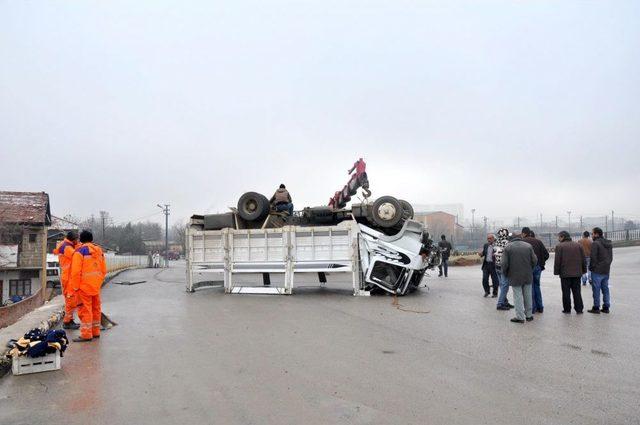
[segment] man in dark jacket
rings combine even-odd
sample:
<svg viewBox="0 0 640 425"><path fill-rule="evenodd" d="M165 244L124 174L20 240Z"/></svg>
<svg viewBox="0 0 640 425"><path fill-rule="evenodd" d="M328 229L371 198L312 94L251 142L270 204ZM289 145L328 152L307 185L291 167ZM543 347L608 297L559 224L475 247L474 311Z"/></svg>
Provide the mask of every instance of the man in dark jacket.
<svg viewBox="0 0 640 425"><path fill-rule="evenodd" d="M493 290L493 298L497 297L499 281L495 266L495 251L494 247L495 237L492 233L487 236L487 243L484 244L482 252L478 254L483 258L483 260L481 268L483 272L482 283L485 292L484 297L488 297L490 293L489 280L489 276L491 277Z"/></svg>
<svg viewBox="0 0 640 425"><path fill-rule="evenodd" d="M610 268L613 258L611 241L604 238L603 233L601 228L597 227L592 230L593 243L591 247L591 255L589 268L591 272L592 286L594 303L590 313L598 314L602 311L603 313L609 313L610 305L610 296L608 282L609 282ZM600 291L603 296L602 310L600 309Z"/></svg>
<svg viewBox="0 0 640 425"><path fill-rule="evenodd" d="M545 267L546 260L549 258L549 252L541 241L534 237L533 232L527 227L523 227L522 232L523 240L531 245L538 260L537 264L533 270L532 295L532 308L534 313L542 313L544 308L542 298L540 284L541 274Z"/></svg>
<svg viewBox="0 0 640 425"><path fill-rule="evenodd" d="M574 307L577 314L582 314L584 308L582 299L580 282L582 276L586 270L586 262L584 252L581 245L573 241L567 231L561 231L558 235L559 244L555 247L554 275L559 275L561 280L563 309L563 313L567 314L571 314L571 294L573 294Z"/></svg>
<svg viewBox="0 0 640 425"><path fill-rule="evenodd" d="M270 200L270 204L274 205L276 211L280 212L287 211L290 216L293 215L293 205L292 200L290 194L283 183L279 187L276 191Z"/></svg>
<svg viewBox="0 0 640 425"><path fill-rule="evenodd" d="M501 262L502 270L506 277L509 284L513 288L513 293L516 317L511 319L512 322L518 323L522 323L533 320L532 303L532 293L533 269L538 262L537 258L531 245L524 241L516 235L504 249Z"/></svg>
<svg viewBox="0 0 640 425"><path fill-rule="evenodd" d="M447 241L445 235L441 235L441 241L437 243L441 254L441 263L439 267L439 278L443 275L444 270L444 278L448 277L448 261L451 253L452 247L451 243Z"/></svg>

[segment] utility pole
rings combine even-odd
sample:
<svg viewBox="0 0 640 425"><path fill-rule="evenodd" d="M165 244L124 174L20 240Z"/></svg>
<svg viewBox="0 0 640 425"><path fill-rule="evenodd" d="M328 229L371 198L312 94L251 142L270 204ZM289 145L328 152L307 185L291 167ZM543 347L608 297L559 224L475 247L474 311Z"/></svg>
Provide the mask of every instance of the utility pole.
<svg viewBox="0 0 640 425"><path fill-rule="evenodd" d="M571 210L567 211L568 217L568 229L569 235L571 232L571 211L569 211Z"/></svg>
<svg viewBox="0 0 640 425"><path fill-rule="evenodd" d="M517 220L517 229L520 229L520 218L518 215Z"/></svg>
<svg viewBox="0 0 640 425"><path fill-rule="evenodd" d="M543 222L543 217L541 212L540 214L540 232L542 232Z"/></svg>
<svg viewBox="0 0 640 425"><path fill-rule="evenodd" d="M475 209L471 209L472 215L472 232L474 232L475 226L474 217L476 209L474 208Z"/></svg>
<svg viewBox="0 0 640 425"><path fill-rule="evenodd" d="M556 235L558 232L558 217L556 214L555 219L555 225Z"/></svg>
<svg viewBox="0 0 640 425"><path fill-rule="evenodd" d="M584 228L583 225L583 217L581 214L580 219L580 231L582 232Z"/></svg>
<svg viewBox="0 0 640 425"><path fill-rule="evenodd" d="M605 215L605 232L608 232L608 215Z"/></svg>
<svg viewBox="0 0 640 425"><path fill-rule="evenodd" d="M611 214L612 218L611 222L612 220L611 226L612 224L612 231L615 231L615 225L614 216L614 212L612 209Z"/></svg>
<svg viewBox="0 0 640 425"><path fill-rule="evenodd" d="M104 246L105 240L105 223L107 215L107 212L105 211L100 211L99 214L100 212L101 223L102 237L101 241Z"/></svg>
<svg viewBox="0 0 640 425"><path fill-rule="evenodd" d="M168 267L168 251L169 253L168 246L168 218L170 214L169 210L170 204L164 204L164 206L160 204L156 205L162 210L165 215L165 267Z"/></svg>
<svg viewBox="0 0 640 425"><path fill-rule="evenodd" d="M484 225L484 233L487 234L487 217L485 216L483 217Z"/></svg>

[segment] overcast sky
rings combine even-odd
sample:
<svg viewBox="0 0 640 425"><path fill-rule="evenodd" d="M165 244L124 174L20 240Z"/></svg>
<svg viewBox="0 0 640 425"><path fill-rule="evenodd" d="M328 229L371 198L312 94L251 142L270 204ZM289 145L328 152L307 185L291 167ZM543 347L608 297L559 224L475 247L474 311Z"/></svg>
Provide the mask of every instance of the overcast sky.
<svg viewBox="0 0 640 425"><path fill-rule="evenodd" d="M478 216L501 217L538 214L607 214L613 209L622 214L640 216L640 1L347 1L99 1L0 1L0 189L49 192L54 214L84 216L107 209L117 222L136 219L159 211L157 202L172 204L172 221L198 213L224 211L245 191L254 190L270 196L281 181L291 190L296 208L324 204L348 179L346 171L359 156L366 158L373 195L393 195L421 204L461 202Z"/></svg>

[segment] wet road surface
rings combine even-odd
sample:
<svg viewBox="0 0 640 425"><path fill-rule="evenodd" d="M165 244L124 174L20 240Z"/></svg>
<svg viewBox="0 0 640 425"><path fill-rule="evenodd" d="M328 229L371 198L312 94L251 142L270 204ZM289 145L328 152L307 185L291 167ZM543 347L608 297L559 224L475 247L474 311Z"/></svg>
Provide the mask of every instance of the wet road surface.
<svg viewBox="0 0 640 425"><path fill-rule="evenodd" d="M203 289L191 294L184 292L184 266L177 264L165 271L148 269L125 272L115 280L147 280L142 284L127 286L109 284L103 292L103 308L119 325L94 343L70 345L61 371L0 379L0 424L333 424L426 424L627 424L640 423L640 327L636 321L640 299L640 248L616 248L612 279L612 313L608 315L562 315L560 285L548 266L541 281L546 312L523 326L509 322L513 312L495 311L495 299L483 298L479 266L451 268L448 280L433 276L426 280L430 288L403 298L350 296L349 288L303 288L291 297L224 295L221 289ZM582 287L586 309L591 307L591 288Z"/></svg>

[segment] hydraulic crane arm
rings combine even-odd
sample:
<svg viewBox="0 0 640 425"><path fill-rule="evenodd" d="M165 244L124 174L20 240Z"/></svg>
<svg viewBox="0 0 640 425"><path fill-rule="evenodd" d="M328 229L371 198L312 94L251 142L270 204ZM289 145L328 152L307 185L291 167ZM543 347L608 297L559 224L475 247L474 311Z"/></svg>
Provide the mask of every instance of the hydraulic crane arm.
<svg viewBox="0 0 640 425"><path fill-rule="evenodd" d="M372 195L369 189L369 183L366 171L366 164L362 158L359 158L348 171L348 173L351 177L347 184L339 191L335 192L334 196L330 198L329 207L333 209L340 209L345 207L346 205L357 192L358 188L362 188L366 199L367 198Z"/></svg>

